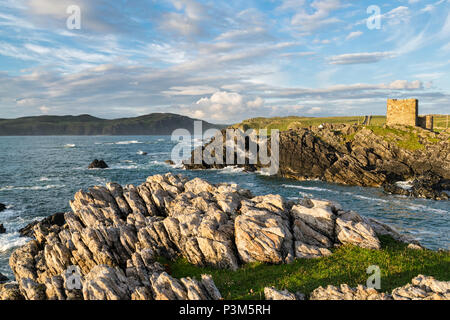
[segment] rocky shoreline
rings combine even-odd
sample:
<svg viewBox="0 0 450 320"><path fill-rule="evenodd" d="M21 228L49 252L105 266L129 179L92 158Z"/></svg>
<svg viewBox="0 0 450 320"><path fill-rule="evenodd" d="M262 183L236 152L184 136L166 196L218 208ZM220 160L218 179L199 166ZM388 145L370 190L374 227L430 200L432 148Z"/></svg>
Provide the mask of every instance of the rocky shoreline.
<svg viewBox="0 0 450 320"><path fill-rule="evenodd" d="M450 132L444 131L439 134L423 129L398 126L386 128L386 136L380 136L370 129L362 126L342 124L326 124L322 126L296 129L280 132L279 161L279 176L299 180L321 180L326 182L367 187L383 187L386 193L448 201L449 197L445 191L450 192ZM263 166L259 164L251 164L247 156L245 165L239 165L235 163L221 164L193 164L193 157L184 164L186 169L221 169L228 165L238 165L249 171L259 171ZM405 135L414 135L421 144L422 149L412 150L400 146L398 142ZM414 181L408 188L402 188L396 185L398 181Z"/></svg>
<svg viewBox="0 0 450 320"><path fill-rule="evenodd" d="M310 295L309 300L450 300L450 281L440 281L428 276L419 275L410 282L404 286L396 288L390 293L381 293L372 288L368 288L360 284L356 288L352 288L345 284L343 284L338 287L330 285L325 288L321 287L314 290ZM266 300L305 300L305 296L301 293L292 293L286 290L281 291L271 287L267 287L264 291Z"/></svg>
<svg viewBox="0 0 450 320"><path fill-rule="evenodd" d="M164 266L158 262L158 256L173 260L182 257L194 265L235 270L250 262L261 262L271 264L289 263L298 258L316 258L331 255L330 249L343 245L353 245L376 250L380 249L379 234L386 234L400 241L420 247L418 242L401 235L387 225L342 208L338 204L320 200L304 199L297 201L287 201L278 195L253 196L249 190L242 189L234 184L212 184L198 178L189 181L184 176L170 174L150 176L141 186L127 185L123 187L115 183L108 183L105 188L97 186L85 191L77 192L70 204L73 211L56 214L24 229L23 234L35 238L25 245L15 250L11 256L10 263L16 282L0 285L0 298L40 300L47 299L83 299L87 300L124 299L220 299L220 294L211 277L207 275L198 280L190 278L175 279L168 274ZM80 287L68 289L67 283L71 280L76 269Z"/></svg>

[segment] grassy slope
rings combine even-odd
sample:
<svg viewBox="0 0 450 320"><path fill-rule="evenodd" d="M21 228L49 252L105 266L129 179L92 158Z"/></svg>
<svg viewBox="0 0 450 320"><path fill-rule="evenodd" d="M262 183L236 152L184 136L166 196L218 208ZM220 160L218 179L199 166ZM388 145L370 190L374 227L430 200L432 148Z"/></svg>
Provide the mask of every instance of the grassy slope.
<svg viewBox="0 0 450 320"><path fill-rule="evenodd" d="M319 118L315 117L302 117L290 116L292 117L255 118L249 119L233 126L234 127L238 127L244 129L252 128L257 129L265 128L270 129L278 129L281 131L302 127L315 126L325 123L333 123L360 124L364 121L364 117L360 117L356 116L352 117L323 117ZM371 125L382 126L386 120L385 116L372 116Z"/></svg>
<svg viewBox="0 0 450 320"><path fill-rule="evenodd" d="M302 127L317 126L322 123L347 124L360 124L364 121L364 117L326 117L322 118L300 117L276 117L272 118L254 118L246 120L238 124L233 125L233 127L246 130L250 129L277 129L281 131ZM403 129L387 128L383 127L386 120L386 116L373 116L369 126L364 126L372 131L377 135L383 137L386 141L395 143L402 148L413 151L425 148L424 143L436 143L441 140L429 136L426 141L422 141L419 137L418 132L415 128L411 127ZM434 124L445 125L446 116L442 116L436 115ZM355 133L351 135L343 137L345 142L351 141L355 137ZM362 124L360 128L363 128Z"/></svg>
<svg viewBox="0 0 450 320"><path fill-rule="evenodd" d="M252 128L257 129L265 128L270 129L278 129L283 131L300 127L316 126L322 123L331 123L360 124L364 121L364 117L360 116L344 117L303 117L292 116L288 117L280 117L264 118L262 117L249 119L237 124L233 125L233 127L238 127L244 129ZM436 130L446 129L446 115L434 115L434 126ZM372 116L370 126L383 126L386 121L386 116Z"/></svg>
<svg viewBox="0 0 450 320"><path fill-rule="evenodd" d="M188 263L183 259L172 262L162 259L171 274L177 278L189 276L199 279L202 274L211 274L224 299L264 299L263 289L267 286L274 286L278 289L287 289L292 292L299 291L308 295L316 288L320 286L347 284L354 287L360 284L365 285L368 277L366 271L369 265L378 265L381 270L381 291L386 292L410 282L412 278L420 274L433 276L437 279L446 281L450 280L450 254L446 252L438 252L427 250L419 250L407 249L405 244L400 243L387 236L381 236L382 250L372 250L351 246L343 246L334 250L332 256L316 259L297 259L294 263L285 265L249 264L235 271L196 267Z"/></svg>

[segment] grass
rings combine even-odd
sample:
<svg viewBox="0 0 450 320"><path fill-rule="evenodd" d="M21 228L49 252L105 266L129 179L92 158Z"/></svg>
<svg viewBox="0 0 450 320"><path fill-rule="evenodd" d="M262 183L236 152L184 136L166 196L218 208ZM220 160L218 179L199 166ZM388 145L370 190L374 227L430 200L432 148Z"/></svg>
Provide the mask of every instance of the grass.
<svg viewBox="0 0 450 320"><path fill-rule="evenodd" d="M308 117L290 116L288 117L278 117L266 118L262 117L247 119L240 123L233 125L232 127L246 130L251 128L254 129L277 129L281 131L285 131L298 128L313 126L317 126L323 123L344 124L363 124L364 116L333 117ZM434 127L436 132L439 132L445 129L447 125L447 115L434 115ZM386 116L372 116L370 127L382 127L386 121Z"/></svg>
<svg viewBox="0 0 450 320"><path fill-rule="evenodd" d="M434 115L434 128L438 130L442 130L447 128L447 115ZM450 124L450 116L449 118L449 126Z"/></svg>
<svg viewBox="0 0 450 320"><path fill-rule="evenodd" d="M402 130L391 128L387 128L375 126L367 126L367 128L371 130L377 135L383 137L386 141L390 142L394 142L400 147L405 149L414 151L415 150L419 150L425 147L422 143L421 145L419 138L417 134L412 127L407 130ZM441 141L438 138L437 141Z"/></svg>
<svg viewBox="0 0 450 320"><path fill-rule="evenodd" d="M410 282L412 278L420 274L432 276L439 280L446 281L450 280L450 254L446 252L439 252L427 250L418 250L408 249L405 244L398 242L387 236L379 236L383 246L381 250L371 250L348 245L333 249L333 255L317 259L297 259L293 263L285 265L271 265L256 263L245 265L236 271L222 270L206 267L199 267L189 264L184 258L172 262L161 258L160 262L165 264L172 276L179 278L190 276L200 279L201 274L211 274L223 297L228 300L238 299L242 300L264 299L264 287L273 286L279 289L287 289L292 292L299 291L308 295L316 288L320 286L347 284L354 287L360 284L365 285L368 277L366 270L371 265L378 265L381 270L381 291L386 292Z"/></svg>
<svg viewBox="0 0 450 320"><path fill-rule="evenodd" d="M281 131L303 127L317 126L323 123L329 123L338 124L342 123L349 124L361 124L365 118L361 116L345 117L305 117L292 116L288 117L282 117L264 118L262 117L249 119L237 124L233 125L234 128L240 128L246 130L251 128L256 129L277 129ZM386 117L384 116L372 116L371 125L381 126L385 123Z"/></svg>

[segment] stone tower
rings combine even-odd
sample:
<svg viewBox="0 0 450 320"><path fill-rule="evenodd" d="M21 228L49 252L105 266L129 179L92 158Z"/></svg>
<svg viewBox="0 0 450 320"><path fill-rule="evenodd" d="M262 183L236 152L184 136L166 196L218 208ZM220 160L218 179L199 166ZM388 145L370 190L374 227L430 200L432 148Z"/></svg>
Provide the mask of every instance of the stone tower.
<svg viewBox="0 0 450 320"><path fill-rule="evenodd" d="M387 99L387 114L386 123L388 126L397 124L411 126L418 126L418 99Z"/></svg>
<svg viewBox="0 0 450 320"><path fill-rule="evenodd" d="M418 99L387 99L387 109L386 126L395 125L418 126L429 130L433 130L434 123L433 115L419 116L418 113Z"/></svg>

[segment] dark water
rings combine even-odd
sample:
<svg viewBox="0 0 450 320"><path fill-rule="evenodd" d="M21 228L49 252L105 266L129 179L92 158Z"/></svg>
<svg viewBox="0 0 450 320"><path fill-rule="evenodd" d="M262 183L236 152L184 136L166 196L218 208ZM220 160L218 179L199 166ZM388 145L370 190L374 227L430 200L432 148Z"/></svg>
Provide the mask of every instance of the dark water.
<svg viewBox="0 0 450 320"><path fill-rule="evenodd" d="M239 169L229 168L222 170L196 171L187 171L164 164L164 160L169 159L171 151L175 144L168 136L83 136L59 137L0 137L0 202L8 205L8 209L0 214L0 222L6 226L7 233L0 236L0 272L9 275L8 259L13 249L28 240L18 236L17 230L31 222L56 212L69 210L69 201L77 190L114 181L123 184L139 184L145 181L147 176L170 171L184 174L190 177L200 177L212 182L234 182L250 190L255 194L275 193L291 199L306 196L337 201L346 209L352 209L364 215L376 218L393 226L403 233L413 235L429 248L449 248L450 218L449 202L442 202L420 199L410 199L382 194L381 189L338 186L317 181L301 182L241 172ZM110 168L105 170L88 170L87 166L94 158L103 159L109 164ZM139 150L146 151L148 155L139 155Z"/></svg>

